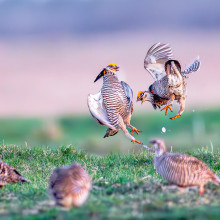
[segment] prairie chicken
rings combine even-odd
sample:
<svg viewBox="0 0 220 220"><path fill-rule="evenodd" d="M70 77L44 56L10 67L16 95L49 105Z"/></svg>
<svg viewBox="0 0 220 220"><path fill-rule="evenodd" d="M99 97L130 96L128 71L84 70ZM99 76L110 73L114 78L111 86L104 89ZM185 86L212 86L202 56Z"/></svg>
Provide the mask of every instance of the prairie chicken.
<svg viewBox="0 0 220 220"><path fill-rule="evenodd" d="M24 182L29 182L29 180L28 180L21 176L21 175L14 167L10 166L2 161L0 161L0 188L3 188L3 186L9 183Z"/></svg>
<svg viewBox="0 0 220 220"><path fill-rule="evenodd" d="M95 119L102 125L104 125L108 127L104 138L115 135L120 129L124 132L127 137L130 138L133 143L135 142L141 144L141 142L136 140L132 135L135 131L138 134L140 131L131 125L130 122L133 111L133 92L129 85L124 82L119 80L116 74L119 68L116 64L111 63L105 68L104 68L94 81L95 83L99 78L103 77L103 85L100 92L94 95L90 94L88 97L88 105L90 112ZM128 131L126 128L127 125L131 130L132 136Z"/></svg>
<svg viewBox="0 0 220 220"><path fill-rule="evenodd" d="M91 181L91 180L88 174L78 163L75 162L71 164L71 165L60 168L56 168L52 174L49 181L49 189L50 193L58 205L64 206L65 208L78 207L84 204L88 197L92 186Z"/></svg>
<svg viewBox="0 0 220 220"><path fill-rule="evenodd" d="M158 173L167 181L180 187L199 186L199 191L201 195L205 192L204 186L209 182L219 185L220 179L213 171L208 168L206 164L194 157L184 154L171 153L167 152L164 141L158 139L153 140L149 143L154 146L155 155L154 160L154 166Z"/></svg>
<svg viewBox="0 0 220 220"><path fill-rule="evenodd" d="M168 108L172 113L171 105L175 99L179 103L180 107L178 114L170 119L175 119L181 116L185 108L186 94L186 84L185 79L189 73L197 71L200 67L200 62L198 57L188 68L181 72L181 67L180 63L176 60L172 60L172 49L166 44L157 43L152 46L148 51L144 61L144 67L151 75L155 81L149 88L147 91L139 91L137 96L137 100L142 102L147 101L151 102L154 108L154 109L159 108L164 105L166 106L160 111L166 110L165 115L167 115Z"/></svg>

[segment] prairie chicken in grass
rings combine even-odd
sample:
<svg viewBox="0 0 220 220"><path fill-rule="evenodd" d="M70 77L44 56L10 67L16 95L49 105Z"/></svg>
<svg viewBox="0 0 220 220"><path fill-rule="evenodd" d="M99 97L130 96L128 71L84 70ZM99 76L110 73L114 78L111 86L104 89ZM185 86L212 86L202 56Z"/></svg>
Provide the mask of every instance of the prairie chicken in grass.
<svg viewBox="0 0 220 220"><path fill-rule="evenodd" d="M139 91L137 96L137 100L142 102L147 101L151 102L154 108L154 109L159 108L164 105L166 106L160 110L166 110L165 115L167 115L168 108L172 113L171 105L175 99L179 103L180 107L178 114L170 119L175 119L181 116L185 108L186 94L186 84L185 79L187 75L192 72L198 71L200 67L200 62L198 57L188 68L181 72L181 67L180 63L176 60L172 60L172 49L166 44L157 43L152 46L148 51L144 61L144 68L150 73L153 78L155 82L151 85L147 91Z"/></svg>
<svg viewBox="0 0 220 220"><path fill-rule="evenodd" d="M119 80L116 74L119 68L116 64L111 63L105 68L104 68L94 81L95 83L99 78L103 77L103 85L100 92L94 95L89 94L88 99L88 106L90 111L92 115L100 124L108 127L108 128L104 137L114 136L120 129L124 132L127 137L130 138L133 143L135 142L141 144L141 142L136 140L132 135L135 131L138 134L140 131L131 125L130 122L133 111L133 92L129 85L124 82ZM131 130L132 136L128 131L126 128L127 125Z"/></svg>
<svg viewBox="0 0 220 220"><path fill-rule="evenodd" d="M199 186L199 191L201 196L205 191L204 185L210 182L219 185L220 183L220 179L206 164L194 157L184 154L171 153L167 152L164 141L158 139L153 140L149 143L154 146L155 155L154 160L154 166L157 171L165 180L180 187Z"/></svg>
<svg viewBox="0 0 220 220"><path fill-rule="evenodd" d="M56 168L52 174L49 181L49 189L52 196L58 205L64 206L65 208L78 207L84 204L86 201L89 195L92 186L90 177L88 174L78 163L75 162L71 164L71 165L59 168Z"/></svg>
<svg viewBox="0 0 220 220"><path fill-rule="evenodd" d="M29 180L28 180L21 176L21 175L14 167L10 166L2 161L0 161L0 188L3 188L3 186L9 183L24 182L29 182Z"/></svg>

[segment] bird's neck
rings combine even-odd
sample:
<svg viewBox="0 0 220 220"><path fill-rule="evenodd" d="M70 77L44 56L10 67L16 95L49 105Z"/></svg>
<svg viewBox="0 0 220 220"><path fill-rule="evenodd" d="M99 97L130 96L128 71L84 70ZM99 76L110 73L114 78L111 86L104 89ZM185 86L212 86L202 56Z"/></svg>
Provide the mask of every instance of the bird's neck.
<svg viewBox="0 0 220 220"><path fill-rule="evenodd" d="M160 157L166 153L166 150L165 150L161 148L160 148L156 150L155 153L155 157Z"/></svg>
<svg viewBox="0 0 220 220"><path fill-rule="evenodd" d="M114 72L110 71L107 71L105 75L103 77L104 81L103 79L103 82L110 79L113 80L117 80L118 82L118 77L117 76Z"/></svg>

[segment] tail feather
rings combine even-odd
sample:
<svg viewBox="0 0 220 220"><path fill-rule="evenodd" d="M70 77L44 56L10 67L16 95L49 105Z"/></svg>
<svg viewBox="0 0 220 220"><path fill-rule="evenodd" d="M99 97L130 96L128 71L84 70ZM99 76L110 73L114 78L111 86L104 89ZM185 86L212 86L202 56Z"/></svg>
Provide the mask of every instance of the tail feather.
<svg viewBox="0 0 220 220"><path fill-rule="evenodd" d="M112 130L114 129L107 128L106 133L104 136L104 138L111 136L113 136L119 132L116 130Z"/></svg>
<svg viewBox="0 0 220 220"><path fill-rule="evenodd" d="M183 76L190 73L198 71L201 65L201 61L199 59L199 57L191 64L183 71L182 70L182 74Z"/></svg>
<svg viewBox="0 0 220 220"><path fill-rule="evenodd" d="M216 174L212 179L212 182L217 185L219 185L220 183L220 176L219 178Z"/></svg>

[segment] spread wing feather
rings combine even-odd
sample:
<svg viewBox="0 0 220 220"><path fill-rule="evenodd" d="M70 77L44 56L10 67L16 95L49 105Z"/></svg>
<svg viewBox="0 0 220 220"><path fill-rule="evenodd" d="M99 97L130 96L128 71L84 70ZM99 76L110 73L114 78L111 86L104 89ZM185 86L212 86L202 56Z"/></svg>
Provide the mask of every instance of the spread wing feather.
<svg viewBox="0 0 220 220"><path fill-rule="evenodd" d="M128 84L123 81L121 81L121 84L122 86L128 101L128 103L127 107L128 111L131 111L133 103L133 92L131 88Z"/></svg>
<svg viewBox="0 0 220 220"><path fill-rule="evenodd" d="M108 127L113 130L117 130L111 123L108 118L106 111L103 104L103 98L102 100L101 90L99 93L92 95L93 94L88 95L88 106L91 114L96 121L102 125L106 125Z"/></svg>
<svg viewBox="0 0 220 220"><path fill-rule="evenodd" d="M154 44L148 51L146 56L144 60L144 67L151 75L154 79L155 81L159 80L165 76L166 76L165 70L164 66L165 62L172 58L172 50L168 44L163 44L159 42L159 43Z"/></svg>

